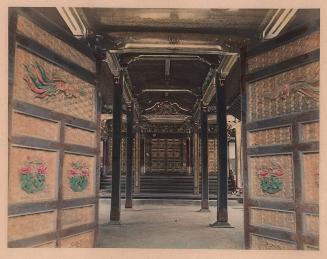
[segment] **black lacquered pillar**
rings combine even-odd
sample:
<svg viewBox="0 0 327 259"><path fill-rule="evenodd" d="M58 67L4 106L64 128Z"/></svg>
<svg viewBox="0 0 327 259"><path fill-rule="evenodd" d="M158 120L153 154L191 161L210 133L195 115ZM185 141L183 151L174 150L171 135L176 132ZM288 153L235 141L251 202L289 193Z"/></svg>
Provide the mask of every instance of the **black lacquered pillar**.
<svg viewBox="0 0 327 259"><path fill-rule="evenodd" d="M112 148L112 185L111 202L110 221L116 222L120 220L120 214L121 192L120 188L121 164L121 127L122 105L122 93L123 83L122 76L118 77L114 77L113 88L113 125Z"/></svg>
<svg viewBox="0 0 327 259"><path fill-rule="evenodd" d="M127 155L127 162L126 183L126 191L125 208L132 208L132 198L133 178L133 127L133 105L127 106L127 151L126 149Z"/></svg>
<svg viewBox="0 0 327 259"><path fill-rule="evenodd" d="M208 169L208 146L207 125L207 107L202 105L201 106L201 165L202 181L201 210L205 211L209 209L209 188Z"/></svg>
<svg viewBox="0 0 327 259"><path fill-rule="evenodd" d="M103 170L102 174L105 175L109 174L108 173L109 162L108 164L109 153L108 151L109 147L108 142L109 144L108 138L104 138L106 139L103 139L103 163L102 161L103 165Z"/></svg>
<svg viewBox="0 0 327 259"><path fill-rule="evenodd" d="M219 164L219 170L217 170L217 221L210 226L217 227L231 227L228 221L228 213L227 209L228 195L227 168L227 133L226 110L224 93L224 89L222 83L216 75L216 105L217 127L217 137L218 141L217 158L217 164Z"/></svg>
<svg viewBox="0 0 327 259"><path fill-rule="evenodd" d="M199 194L199 173L200 169L199 162L200 159L199 154L199 132L198 125L196 124L194 125L193 134L193 146L194 166L193 173L194 173L193 177L194 181L194 189L193 193L195 194Z"/></svg>

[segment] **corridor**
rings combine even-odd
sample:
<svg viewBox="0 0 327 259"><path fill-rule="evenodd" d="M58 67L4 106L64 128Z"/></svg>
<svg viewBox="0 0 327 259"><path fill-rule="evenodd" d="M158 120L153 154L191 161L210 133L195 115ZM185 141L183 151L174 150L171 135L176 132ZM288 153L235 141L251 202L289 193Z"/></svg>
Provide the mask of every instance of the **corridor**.
<svg viewBox="0 0 327 259"><path fill-rule="evenodd" d="M196 201L165 202L163 201L134 200L135 205L133 209L128 209L122 208L121 216L122 214L121 224L117 225L108 224L110 199L100 199L100 203L98 247L107 248L150 248L173 249L243 249L243 205L234 200L229 200L229 215L230 223L235 228L215 228L209 227L209 224L215 222L216 218L216 207L211 206L210 212L199 212L199 206Z"/></svg>

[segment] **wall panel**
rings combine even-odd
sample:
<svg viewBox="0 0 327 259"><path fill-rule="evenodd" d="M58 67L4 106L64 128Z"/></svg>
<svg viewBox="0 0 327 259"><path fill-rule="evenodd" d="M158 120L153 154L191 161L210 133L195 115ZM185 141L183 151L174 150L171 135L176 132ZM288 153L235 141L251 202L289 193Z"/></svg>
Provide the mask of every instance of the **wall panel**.
<svg viewBox="0 0 327 259"><path fill-rule="evenodd" d="M95 234L97 230L97 218L98 202L97 198L99 163L99 117L97 109L96 86L77 71L86 71L95 78L95 62L80 51L80 47L73 48L74 37L70 43L56 37L62 31L45 18L34 19L33 11L29 12L16 8L10 10L11 42L9 79L9 190L8 247L93 247L95 243ZM57 30L57 34L47 30L47 23L52 30Z"/></svg>

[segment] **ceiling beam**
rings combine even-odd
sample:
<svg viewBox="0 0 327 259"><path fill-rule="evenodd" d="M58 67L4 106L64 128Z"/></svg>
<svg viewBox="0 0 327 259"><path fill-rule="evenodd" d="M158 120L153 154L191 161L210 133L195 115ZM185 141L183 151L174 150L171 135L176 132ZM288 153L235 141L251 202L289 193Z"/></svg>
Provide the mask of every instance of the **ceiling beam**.
<svg viewBox="0 0 327 259"><path fill-rule="evenodd" d="M195 97L199 96L192 91L188 89L145 89L141 91L141 94L151 92L167 92L182 93L186 93L194 95Z"/></svg>
<svg viewBox="0 0 327 259"><path fill-rule="evenodd" d="M184 54L213 55L233 55L237 54L237 51L233 52L221 50L216 49L216 50L209 49L197 47L195 46L192 48L184 48L183 44L177 45L169 45L168 49L166 45L164 46L157 45L157 47L147 47L145 44L143 47L137 48L131 48L111 49L110 52L113 53L122 54L131 53L154 54L152 53L161 54Z"/></svg>
<svg viewBox="0 0 327 259"><path fill-rule="evenodd" d="M151 24L145 25L108 25L98 24L96 27L96 34L103 34L113 32L150 32L159 33L157 32L166 33L189 33L206 34L225 35L235 36L248 39L253 38L256 32L252 28L251 30L247 29L235 29L211 27L183 27L161 26L148 26Z"/></svg>
<svg viewBox="0 0 327 259"><path fill-rule="evenodd" d="M148 54L146 55L139 55L130 59L127 63L128 65L134 62L141 60L165 60L169 59L171 61L177 60L178 61L198 61L206 64L210 66L211 64L210 62L203 58L199 56L189 55L177 55L179 54L171 55L164 55L166 54L158 55L152 54Z"/></svg>
<svg viewBox="0 0 327 259"><path fill-rule="evenodd" d="M266 21L266 24L262 31L260 36L262 40L268 40L277 37L280 33L292 19L296 13L298 9L277 9L273 14L273 15L270 13L266 14L270 16L270 18L269 19L265 18L264 21ZM261 27L263 27L262 24Z"/></svg>

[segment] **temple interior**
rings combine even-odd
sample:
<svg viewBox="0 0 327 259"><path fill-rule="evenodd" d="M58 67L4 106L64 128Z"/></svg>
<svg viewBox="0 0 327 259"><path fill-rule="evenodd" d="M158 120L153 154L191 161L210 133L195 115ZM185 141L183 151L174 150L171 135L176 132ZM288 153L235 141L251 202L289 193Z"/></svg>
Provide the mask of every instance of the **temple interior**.
<svg viewBox="0 0 327 259"><path fill-rule="evenodd" d="M10 7L9 12L9 142L8 247L80 247L187 248L289 250L319 250L319 97L320 9L182 9L58 7Z"/></svg>

